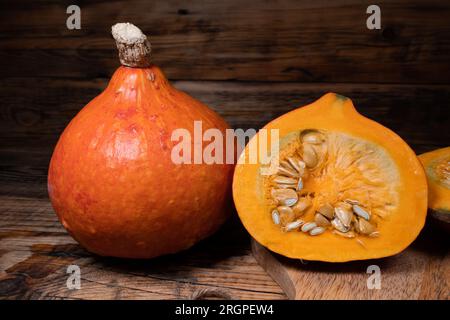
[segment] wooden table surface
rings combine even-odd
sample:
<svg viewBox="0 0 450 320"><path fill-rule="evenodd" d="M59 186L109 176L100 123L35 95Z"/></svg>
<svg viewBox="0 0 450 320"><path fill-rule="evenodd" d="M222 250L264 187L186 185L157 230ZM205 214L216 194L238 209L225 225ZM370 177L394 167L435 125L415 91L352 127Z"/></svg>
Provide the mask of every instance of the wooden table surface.
<svg viewBox="0 0 450 320"><path fill-rule="evenodd" d="M51 153L59 135L70 120L88 101L101 92L118 63L113 42L109 35L109 27L117 21L131 21L150 34L156 64L162 68L174 85L201 100L218 112L235 128L259 128L277 116L316 99L326 92L332 91L351 97L360 112L397 132L418 153L450 145L450 4L446 1L380 1L383 29L372 31L365 27L367 1L256 1L244 8L239 1L195 1L189 4L179 1L160 2L116 0L82 4L82 30L67 30L65 25L67 1L11 1L0 3L0 204L0 299L166 299L195 298L204 293L237 299L285 299L283 292L256 262L251 253L250 240L235 214L217 234L181 254L144 261L134 261L96 257L83 250L65 231L58 221L49 202L46 189L46 174ZM443 263L430 264L425 268L442 268L443 280L448 281L448 238L429 226L410 248ZM66 269L71 263L81 267L81 290L68 290ZM333 298L346 298L337 291ZM449 298L445 292L437 297Z"/></svg>

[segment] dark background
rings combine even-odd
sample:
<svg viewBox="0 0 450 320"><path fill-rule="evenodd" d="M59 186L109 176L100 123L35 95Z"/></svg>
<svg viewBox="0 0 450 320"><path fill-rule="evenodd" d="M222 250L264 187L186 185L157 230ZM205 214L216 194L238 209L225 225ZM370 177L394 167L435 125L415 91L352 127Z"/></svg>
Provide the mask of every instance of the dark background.
<svg viewBox="0 0 450 320"><path fill-rule="evenodd" d="M316 99L331 90L351 98L360 112L397 132L418 153L450 145L450 1L403 0L375 1L381 8L382 30L368 30L366 8L373 1L299 1L291 0L269 1L133 1L119 0L97 1L60 1L2 0L0 4L0 242L0 254L8 253L14 258L0 276L0 294L9 297L68 297L68 292L52 291L50 276L58 273L65 264L54 262L73 257L89 260L89 255L69 239L52 212L46 193L46 176L50 157L59 135L74 115L91 99L102 91L119 63L110 31L111 24L129 21L140 27L151 39L153 60L176 86L204 102L222 115L235 128L259 128L277 116ZM249 252L248 237L234 217L212 240L176 257L156 259L152 268L143 272L148 282L149 271L158 287L154 297L171 298L188 297L191 291L215 283L217 287L225 287L237 298L269 298L284 297L279 289L253 260ZM81 6L81 30L68 30L66 9L71 3ZM94 262L96 273L114 265L114 271L123 276L119 261L99 259ZM111 284L93 284L93 291L84 291L82 298L93 298L98 290L107 290ZM121 288L123 298L139 295L140 289ZM29 250L34 260L23 265L20 251ZM177 266L168 276L167 262ZM138 264L134 273L138 275L143 265ZM111 282L118 276L110 273ZM213 270L216 278L208 278Z"/></svg>

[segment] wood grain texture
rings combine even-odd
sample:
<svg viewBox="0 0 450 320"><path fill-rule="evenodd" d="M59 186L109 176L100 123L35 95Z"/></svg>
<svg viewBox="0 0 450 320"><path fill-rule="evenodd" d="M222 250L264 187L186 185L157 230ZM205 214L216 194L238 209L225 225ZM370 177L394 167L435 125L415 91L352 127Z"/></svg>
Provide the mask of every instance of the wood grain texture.
<svg viewBox="0 0 450 320"><path fill-rule="evenodd" d="M282 291L256 262L250 253L247 235L236 218L232 219L213 237L180 254L144 261L97 257L90 254L81 248L67 233L60 224L47 199L0 196L0 299L55 299L59 298L82 299L188 299L199 290L214 289L234 299L277 299L284 298ZM73 263L81 267L81 290L67 290L66 283L68 277L66 273L67 267Z"/></svg>
<svg viewBox="0 0 450 320"><path fill-rule="evenodd" d="M329 263L295 260L286 258L271 252L252 239L252 252L256 259L280 286L290 299L393 299L397 300L434 299L448 300L450 296L450 256L448 248L450 243L447 234L433 226L428 224L419 237L411 246L401 253L395 256L376 260L358 261L347 263ZM368 281L373 272L367 273L368 267L374 265L380 268L381 282L381 289L368 289Z"/></svg>
<svg viewBox="0 0 450 320"><path fill-rule="evenodd" d="M111 24L130 20L149 34L153 49L154 62L164 68L170 79L286 81L317 82L394 83L450 83L450 74L442 70L449 70L450 36L450 2L440 0L388 0L376 1L382 11L382 29L373 31L366 28L366 8L373 2L356 0L312 1L283 0L273 1L256 0L245 4L238 0L218 1L155 1L127 0L78 2L82 13L82 30L68 30L65 24L67 7L73 3L69 0L23 1L7 0L0 3L0 60L9 61L2 66L2 76L32 75L42 77L101 78L118 63L117 57L110 33Z"/></svg>

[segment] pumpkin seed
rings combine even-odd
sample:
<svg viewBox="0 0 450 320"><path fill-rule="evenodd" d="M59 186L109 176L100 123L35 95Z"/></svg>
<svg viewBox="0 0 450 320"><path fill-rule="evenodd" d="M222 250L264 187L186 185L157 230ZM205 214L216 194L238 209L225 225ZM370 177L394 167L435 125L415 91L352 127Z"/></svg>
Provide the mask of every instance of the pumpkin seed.
<svg viewBox="0 0 450 320"><path fill-rule="evenodd" d="M295 214L291 211L284 211L281 213L280 211L280 221L281 225L285 225L284 226L296 220L296 218Z"/></svg>
<svg viewBox="0 0 450 320"><path fill-rule="evenodd" d="M298 200L298 201L292 208L294 212L295 215L300 215L304 214L304 211L309 207L311 203L309 199L304 197Z"/></svg>
<svg viewBox="0 0 450 320"><path fill-rule="evenodd" d="M298 182L295 179L283 176L278 176L273 179L273 180L275 183L286 184L295 184Z"/></svg>
<svg viewBox="0 0 450 320"><path fill-rule="evenodd" d="M330 221L321 214L320 213L316 213L315 216L315 222L317 225L318 226L323 227L327 227L331 225Z"/></svg>
<svg viewBox="0 0 450 320"><path fill-rule="evenodd" d="M284 160L282 161L281 162L281 166L290 171L291 172L295 173L298 177L298 170L293 166L291 164L288 160Z"/></svg>
<svg viewBox="0 0 450 320"><path fill-rule="evenodd" d="M317 132L309 132L305 134L304 134L302 138L302 141L305 143L316 144L320 144L324 142L325 140L322 134L321 134Z"/></svg>
<svg viewBox="0 0 450 320"><path fill-rule="evenodd" d="M317 154L316 153L313 148L309 145L304 145L303 150L303 161L305 162L306 166L307 167L312 168L316 166L318 162Z"/></svg>
<svg viewBox="0 0 450 320"><path fill-rule="evenodd" d="M336 216L342 223L346 228L349 228L352 220L353 214L351 211L346 209L342 207L336 207L335 210L335 214Z"/></svg>
<svg viewBox="0 0 450 320"><path fill-rule="evenodd" d="M281 166L290 171L294 171L294 169L287 160L283 160L281 161L280 162Z"/></svg>
<svg viewBox="0 0 450 320"><path fill-rule="evenodd" d="M308 232L312 236L318 235L323 233L325 230L325 228L321 227L316 227Z"/></svg>
<svg viewBox="0 0 450 320"><path fill-rule="evenodd" d="M295 189L296 187L296 185L292 184L277 184L277 188L281 188L284 189L288 188Z"/></svg>
<svg viewBox="0 0 450 320"><path fill-rule="evenodd" d="M323 206L319 207L318 212L324 216L329 219L333 219L334 215L334 209L331 205L327 203L328 204L322 205Z"/></svg>
<svg viewBox="0 0 450 320"><path fill-rule="evenodd" d="M286 225L286 231L291 231L296 229L300 227L303 223L303 221L301 220L297 220L295 221L290 223Z"/></svg>
<svg viewBox="0 0 450 320"><path fill-rule="evenodd" d="M302 161L296 158L290 157L288 157L287 160L290 165L299 173L303 173L304 171L304 167L302 167L301 163Z"/></svg>
<svg viewBox="0 0 450 320"><path fill-rule="evenodd" d="M289 170L284 167L280 166L279 168L278 166L278 174L284 175L290 177L297 178L299 176L297 172Z"/></svg>
<svg viewBox="0 0 450 320"><path fill-rule="evenodd" d="M370 214L358 205L356 204L355 203L352 207L354 213L366 220L370 220Z"/></svg>
<svg viewBox="0 0 450 320"><path fill-rule="evenodd" d="M291 214L291 215L293 214L293 210L288 206L279 206L278 208L277 206L277 211L278 211L280 215L285 214Z"/></svg>
<svg viewBox="0 0 450 320"><path fill-rule="evenodd" d="M308 232L313 229L317 227L316 223L314 222L310 222L306 223L302 226L301 231L304 232Z"/></svg>
<svg viewBox="0 0 450 320"><path fill-rule="evenodd" d="M352 205L350 203L343 201L341 201L336 204L336 207L340 207L345 209L349 211L352 211Z"/></svg>
<svg viewBox="0 0 450 320"><path fill-rule="evenodd" d="M354 229L357 233L361 233L360 229L359 228L359 219L356 219L353 224Z"/></svg>
<svg viewBox="0 0 450 320"><path fill-rule="evenodd" d="M355 225L357 224L358 226L358 232L365 235L369 235L376 231L376 228L369 222L363 219L358 219L357 223L355 223Z"/></svg>
<svg viewBox="0 0 450 320"><path fill-rule="evenodd" d="M297 203L297 199L293 198L289 198L291 199L286 199L283 203L288 206L292 206L295 205L296 201Z"/></svg>
<svg viewBox="0 0 450 320"><path fill-rule="evenodd" d="M359 201L352 199L347 199L344 201L352 205L359 205Z"/></svg>
<svg viewBox="0 0 450 320"><path fill-rule="evenodd" d="M290 189L272 189L271 194L273 199L274 199L279 203L282 205L291 206L295 205L297 203L298 197L297 193L294 190Z"/></svg>
<svg viewBox="0 0 450 320"><path fill-rule="evenodd" d="M300 177L296 187L296 190L299 191L303 189L303 181L301 177Z"/></svg>
<svg viewBox="0 0 450 320"><path fill-rule="evenodd" d="M348 232L350 229L350 227L348 227L344 226L342 222L337 218L336 218L331 221L332 226L337 230L344 233Z"/></svg>
<svg viewBox="0 0 450 320"><path fill-rule="evenodd" d="M377 231L372 232L370 235L369 233L369 237L375 238L373 237L379 237L380 235L381 234Z"/></svg>
<svg viewBox="0 0 450 320"><path fill-rule="evenodd" d="M275 225L279 225L280 223L280 218L279 214L277 210L273 210L272 213L272 219Z"/></svg>
<svg viewBox="0 0 450 320"><path fill-rule="evenodd" d="M344 233L345 232L341 232L337 230L333 230L333 233L339 235L343 237L350 238L354 238L355 236L355 234L351 231Z"/></svg>
<svg viewBox="0 0 450 320"><path fill-rule="evenodd" d="M307 168L306 167L306 163L304 161L300 160L298 160L299 166L303 169Z"/></svg>

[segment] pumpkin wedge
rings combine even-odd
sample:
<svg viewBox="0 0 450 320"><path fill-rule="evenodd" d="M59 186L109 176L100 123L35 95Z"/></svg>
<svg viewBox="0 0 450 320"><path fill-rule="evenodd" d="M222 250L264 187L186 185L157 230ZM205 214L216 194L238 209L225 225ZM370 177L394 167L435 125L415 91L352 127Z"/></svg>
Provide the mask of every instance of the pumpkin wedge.
<svg viewBox="0 0 450 320"><path fill-rule="evenodd" d="M269 156L270 162L259 161L255 163L249 161L250 145L259 145L262 131L255 135L242 153L235 170L233 184L233 195L238 214L246 229L260 244L277 253L292 258L332 262L340 262L378 258L394 255L405 249L418 235L424 225L427 208L427 184L423 168L413 151L398 135L378 123L363 116L356 111L350 99L333 93L328 93L314 103L290 112L272 121L263 128L265 132L278 132L280 148ZM269 134L267 142L270 146L274 142L275 135Z"/></svg>
<svg viewBox="0 0 450 320"><path fill-rule="evenodd" d="M440 221L446 225L447 230L450 230L450 147L446 147L422 154L419 157L425 169L428 181L428 206L432 217Z"/></svg>

